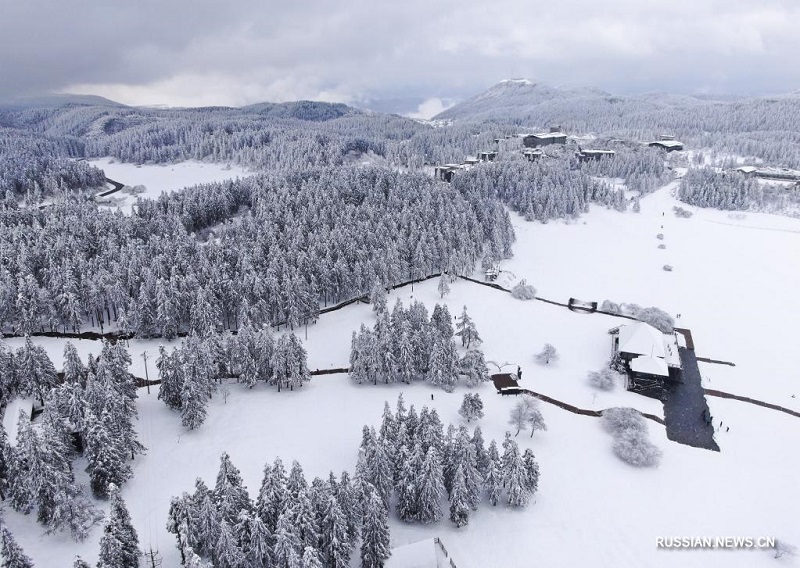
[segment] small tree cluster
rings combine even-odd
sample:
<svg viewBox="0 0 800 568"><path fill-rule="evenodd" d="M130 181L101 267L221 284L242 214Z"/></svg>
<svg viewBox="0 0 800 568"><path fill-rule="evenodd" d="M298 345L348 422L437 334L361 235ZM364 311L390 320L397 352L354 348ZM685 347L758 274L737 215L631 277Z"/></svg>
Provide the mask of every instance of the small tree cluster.
<svg viewBox="0 0 800 568"><path fill-rule="evenodd" d="M300 463L294 461L288 475L280 458L265 466L262 483L255 501L251 500L240 474L227 454L223 452L215 486L210 490L199 477L195 483L195 491L172 499L166 530L175 534L184 566L200 565L203 559L209 559L216 568L320 567L347 568L358 538L362 514L373 532L381 517L363 503L370 490L352 481L345 471L338 480L332 471L327 481L316 477L309 486ZM388 546L388 526L385 539Z"/></svg>
<svg viewBox="0 0 800 568"><path fill-rule="evenodd" d="M377 383L410 382L416 380L425 380L448 391L452 391L460 378L464 378L470 387L489 380L488 371L481 351L474 348L468 350L462 358L453 339L455 331L452 324L452 318L446 305L437 304L429 319L427 310L422 302L415 302L406 310L398 298L391 314L386 310L379 312L373 329L368 329L363 323L358 333L354 331L351 343L350 376L360 384L367 382ZM458 323L462 343L466 346L480 341L477 331L466 313L466 307Z"/></svg>
<svg viewBox="0 0 800 568"><path fill-rule="evenodd" d="M531 438L537 429L546 431L547 427L540 409L537 400L531 396L525 395L518 401L512 409L510 414L509 423L517 429L515 436L530 426L531 430Z"/></svg>
<svg viewBox="0 0 800 568"><path fill-rule="evenodd" d="M191 429L199 427L205 421L207 404L216 389L216 382L229 377L234 377L249 388L253 388L260 380L269 385L292 390L310 380L310 373L307 367L307 354L299 338L292 332L285 334L274 340L268 327L258 330L245 323L236 335L232 335L225 339L215 333L206 337L190 336L171 352L161 345L156 363L161 380L158 396L171 408L180 411L183 425Z"/></svg>
<svg viewBox="0 0 800 568"><path fill-rule="evenodd" d="M87 366L82 363L74 346L67 342L64 352L63 383L39 391L45 402L40 428L33 428L28 417L24 413L20 416L16 447L7 445L5 432L2 436L3 465L0 469L0 490L7 492L12 507L26 514L36 510L38 519L50 532L68 529L75 540L83 540L100 517L75 480L72 461L77 448L83 450L92 491L97 498L107 498L113 486L119 487L132 476L130 461L145 449L138 441L134 423L137 416L135 379L128 369L132 361L121 343L104 343L99 357L89 356ZM27 340L24 348L16 359L34 374L53 365ZM0 364L10 362L1 355L9 352L0 347Z"/></svg>
<svg viewBox="0 0 800 568"><path fill-rule="evenodd" d="M647 427L644 419L639 412L631 408L613 408L604 410L602 420L604 428L614 437L613 450L617 457L629 464L639 467L654 467L659 464L662 456L661 450L649 441L647 434Z"/></svg>
<svg viewBox="0 0 800 568"><path fill-rule="evenodd" d="M507 436L502 459L493 440L486 449L481 429L477 426L471 436L466 427L449 426L445 431L436 411L423 407L418 415L413 405L407 410L401 394L395 412L386 403L380 430L364 427L356 477L374 487L386 506L393 502L398 516L403 521L427 524L439 521L445 514L443 502L446 495L450 503L449 518L457 526L468 524L470 512L476 510L485 495L493 506L505 496L511 506L523 506L536 491L538 480L538 466L529 450L521 454L516 443Z"/></svg>

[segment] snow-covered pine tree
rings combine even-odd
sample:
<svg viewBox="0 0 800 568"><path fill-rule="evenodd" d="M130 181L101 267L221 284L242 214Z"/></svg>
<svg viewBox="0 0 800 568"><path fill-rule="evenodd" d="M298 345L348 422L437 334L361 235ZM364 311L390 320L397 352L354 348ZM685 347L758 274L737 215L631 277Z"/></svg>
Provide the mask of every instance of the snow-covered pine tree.
<svg viewBox="0 0 800 568"><path fill-rule="evenodd" d="M275 544L273 550L274 567L278 568L291 568L299 559L299 551L301 548L301 542L292 525L288 511L281 514L278 520L275 533Z"/></svg>
<svg viewBox="0 0 800 568"><path fill-rule="evenodd" d="M465 393L461 406L458 413L469 422L475 419L479 419L484 416L483 407L483 403L480 397L479 393Z"/></svg>
<svg viewBox="0 0 800 568"><path fill-rule="evenodd" d="M72 342L66 342L64 347L63 360L64 379L65 383L85 385L87 371L81 360L77 350Z"/></svg>
<svg viewBox="0 0 800 568"><path fill-rule="evenodd" d="M294 501L289 504L287 511L295 532L303 547L310 546L315 548L319 546L319 528L317 524L316 514L310 500L307 489L304 489Z"/></svg>
<svg viewBox="0 0 800 568"><path fill-rule="evenodd" d="M227 521L223 519L220 525L219 533L214 544L212 557L215 566L222 568L238 568L244 565L245 557L234 536L233 531Z"/></svg>
<svg viewBox="0 0 800 568"><path fill-rule="evenodd" d="M279 516L286 506L287 500L289 498L286 486L287 481L285 469L280 458L276 458L272 467L265 465L262 482L256 502L256 511L270 533L275 533Z"/></svg>
<svg viewBox="0 0 800 568"><path fill-rule="evenodd" d="M215 487L212 493L212 498L224 522L228 524L229 528L236 524L239 513L252 511L253 506L238 469L233 465L227 452L222 452Z"/></svg>
<svg viewBox="0 0 800 568"><path fill-rule="evenodd" d="M515 507L525 506L530 499L531 493L528 487L527 478L527 474L524 463L520 454L518 445L507 433L504 443L504 452L502 458L502 478L508 504Z"/></svg>
<svg viewBox="0 0 800 568"><path fill-rule="evenodd" d="M474 323L467 313L467 309L464 305L461 316L457 319L456 330L457 330L455 335L460 337L462 342L462 346L469 349L471 345L476 345L476 346L482 342Z"/></svg>
<svg viewBox="0 0 800 568"><path fill-rule="evenodd" d="M0 554L3 568L34 568L33 561L24 552L14 538L12 534L6 526L2 525L0 528Z"/></svg>
<svg viewBox="0 0 800 568"><path fill-rule="evenodd" d="M396 510L400 519L406 522L412 522L416 520L418 512L418 505L419 499L417 478L421 463L420 455L422 450L419 445L415 446L418 452L409 449L403 444L398 452L398 470L394 486L397 495Z"/></svg>
<svg viewBox="0 0 800 568"><path fill-rule="evenodd" d="M454 337L454 331L452 318L446 304L439 304L437 303L431 316L431 322L430 322L443 338L449 341Z"/></svg>
<svg viewBox="0 0 800 568"><path fill-rule="evenodd" d="M525 480L526 487L531 494L535 494L538 489L539 468L534 455L530 449L526 449L523 454L522 458L524 467L526 473Z"/></svg>
<svg viewBox="0 0 800 568"><path fill-rule="evenodd" d="M430 447L427 452L423 461L421 470L418 475L419 491L418 511L417 519L425 525L440 520L443 513L441 505L441 500L445 491L442 467L438 453L435 447Z"/></svg>
<svg viewBox="0 0 800 568"><path fill-rule="evenodd" d="M493 439L490 443L487 453L488 459L484 476L484 487L487 493L489 503L493 506L497 505L501 497L503 488L502 467L496 443Z"/></svg>
<svg viewBox="0 0 800 568"><path fill-rule="evenodd" d="M469 500L467 494L468 493L465 482L464 474L460 463L455 470L450 496L450 519L458 528L467 525L469 521L469 513L470 509Z"/></svg>
<svg viewBox="0 0 800 568"><path fill-rule="evenodd" d="M108 498L112 487L119 487L133 475L125 448L111 415L106 408L99 417L90 409L87 413L84 432L85 446L84 454L88 462L87 466L92 492L96 497L103 499Z"/></svg>
<svg viewBox="0 0 800 568"><path fill-rule="evenodd" d="M406 320L402 320L400 324L399 332L396 337L395 353L394 360L398 380L408 384L415 378L415 359L413 351L413 346L411 338L411 324Z"/></svg>
<svg viewBox="0 0 800 568"><path fill-rule="evenodd" d="M375 489L367 484L365 493L364 514L361 532L361 560L363 568L382 568L387 560L391 555L388 519L388 512L380 496Z"/></svg>
<svg viewBox="0 0 800 568"><path fill-rule="evenodd" d="M323 568L323 565L320 559L319 553L316 548L307 545L304 549L300 564L301 568Z"/></svg>
<svg viewBox="0 0 800 568"><path fill-rule="evenodd" d="M98 568L138 568L140 555L138 535L132 524L127 508L119 493L119 489L114 489L112 493L109 513L100 542L100 551Z"/></svg>
<svg viewBox="0 0 800 568"><path fill-rule="evenodd" d="M459 363L459 369L461 374L465 375L467 384L471 388L479 385L490 380L488 370L483 353L480 349L469 349Z"/></svg>
<svg viewBox="0 0 800 568"><path fill-rule="evenodd" d="M443 298L450 293L450 289L449 278L447 274L443 272L439 279L437 288L441 298Z"/></svg>
<svg viewBox="0 0 800 568"><path fill-rule="evenodd" d="M175 353L174 348L172 353L168 353L164 345L159 345L159 355L156 361L156 366L158 370L161 382L159 389L158 398L164 401L167 406L173 409L179 410L182 405L182 399L181 394L184 389L184 384L183 369L178 360L178 356Z"/></svg>
<svg viewBox="0 0 800 568"><path fill-rule="evenodd" d="M428 370L427 379L433 386L438 386L449 392L453 391L458 379L458 356L452 340L440 336L435 339L432 351Z"/></svg>
<svg viewBox="0 0 800 568"><path fill-rule="evenodd" d="M320 527L320 551L324 564L330 568L348 568L350 559L352 543L349 538L345 516L336 498L330 495Z"/></svg>

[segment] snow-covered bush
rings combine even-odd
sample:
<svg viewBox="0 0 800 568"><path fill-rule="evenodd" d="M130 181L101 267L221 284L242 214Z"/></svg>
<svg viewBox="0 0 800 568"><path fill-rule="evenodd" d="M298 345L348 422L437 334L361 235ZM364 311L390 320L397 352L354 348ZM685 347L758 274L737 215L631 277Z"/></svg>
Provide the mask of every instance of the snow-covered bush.
<svg viewBox="0 0 800 568"><path fill-rule="evenodd" d="M643 308L637 304L615 303L605 299L601 306L601 311L631 316L654 327L663 333L671 333L674 329L674 318L662 309L655 307L651 307Z"/></svg>
<svg viewBox="0 0 800 568"><path fill-rule="evenodd" d="M646 434L638 431L629 431L615 437L613 448L614 453L622 460L631 465L638 467L651 467L659 465L662 455L661 450L647 439Z"/></svg>
<svg viewBox="0 0 800 568"><path fill-rule="evenodd" d="M531 300L535 299L536 295L536 289L532 285L528 285L525 279L523 279L511 289L511 293L514 298L521 300Z"/></svg>
<svg viewBox="0 0 800 568"><path fill-rule="evenodd" d="M673 269L672 265L666 264L662 266L663 270L669 272L673 271Z"/></svg>
<svg viewBox="0 0 800 568"><path fill-rule="evenodd" d="M674 206L673 211L676 217L681 218L690 218L694 215L692 212L679 206Z"/></svg>
<svg viewBox="0 0 800 568"><path fill-rule="evenodd" d="M620 374L610 368L605 368L601 370L589 372L588 377L588 381L591 385L600 390L609 391L614 389L621 378Z"/></svg>
<svg viewBox="0 0 800 568"><path fill-rule="evenodd" d="M664 239L664 234L662 233L660 233L656 235L656 237L657 239L662 240Z"/></svg>
<svg viewBox="0 0 800 568"><path fill-rule="evenodd" d="M617 457L629 464L639 467L651 467L659 465L662 455L662 451L648 440L647 427L644 419L639 412L631 408L612 408L604 411L602 417L603 427L614 436L613 450Z"/></svg>
<svg viewBox="0 0 800 568"><path fill-rule="evenodd" d="M658 249L662 249L660 250L666 249L666 245L662 243L658 245Z"/></svg>
<svg viewBox="0 0 800 568"><path fill-rule="evenodd" d="M602 423L604 428L610 433L615 436L621 435L623 433L633 431L638 431L647 432L645 420L638 411L632 408L616 407L603 411L602 416Z"/></svg>
<svg viewBox="0 0 800 568"><path fill-rule="evenodd" d="M655 307L649 307L638 310L634 315L637 319L650 325L657 329L663 333L673 333L675 320L665 311Z"/></svg>

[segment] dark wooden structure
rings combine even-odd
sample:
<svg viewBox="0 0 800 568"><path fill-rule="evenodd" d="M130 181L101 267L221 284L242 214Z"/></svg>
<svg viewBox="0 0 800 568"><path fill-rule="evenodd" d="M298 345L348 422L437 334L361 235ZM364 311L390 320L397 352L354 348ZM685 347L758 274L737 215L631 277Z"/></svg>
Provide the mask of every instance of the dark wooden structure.
<svg viewBox="0 0 800 568"><path fill-rule="evenodd" d="M492 381L498 393L504 395L517 395L522 393L522 390L519 386L515 375L510 373L498 373L491 376Z"/></svg>
<svg viewBox="0 0 800 568"><path fill-rule="evenodd" d="M455 174L463 168L457 164L446 164L441 166L436 166L435 171L435 178L441 181L447 182L451 182Z"/></svg>
<svg viewBox="0 0 800 568"><path fill-rule="evenodd" d="M661 140L657 141L651 142L647 145L650 147L664 149L666 152L681 151L685 148L682 143L674 140Z"/></svg>
<svg viewBox="0 0 800 568"><path fill-rule="evenodd" d="M494 151L486 151L478 153L478 160L482 162L492 162L497 158L498 152Z"/></svg>
<svg viewBox="0 0 800 568"><path fill-rule="evenodd" d="M566 144L567 139L567 135L559 131L558 127L551 127L550 132L524 135L523 138L523 146L530 148L534 148L557 144Z"/></svg>
<svg viewBox="0 0 800 568"><path fill-rule="evenodd" d="M612 150L598 150L594 149L590 150L584 150L580 149L576 154L576 156L580 162L585 162L591 160L598 160L602 158L606 158L614 156L616 152Z"/></svg>
<svg viewBox="0 0 800 568"><path fill-rule="evenodd" d="M533 149L527 148L521 151L523 155L527 160L532 162L537 160L543 155L543 151L540 149Z"/></svg>

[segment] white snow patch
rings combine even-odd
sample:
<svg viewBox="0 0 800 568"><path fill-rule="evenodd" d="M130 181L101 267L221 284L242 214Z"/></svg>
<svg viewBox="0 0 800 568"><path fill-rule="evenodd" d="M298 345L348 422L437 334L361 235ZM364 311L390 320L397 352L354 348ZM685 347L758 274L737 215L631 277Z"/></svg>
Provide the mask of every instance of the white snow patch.
<svg viewBox="0 0 800 568"><path fill-rule="evenodd" d="M158 198L162 192L170 193L193 185L223 181L248 176L254 173L239 166L230 164L206 163L191 160L172 164L140 165L119 162L111 157L90 160L91 165L102 169L108 178L131 187L142 185L146 190L142 193L133 195L120 191L107 196L111 202L125 213L130 214L132 205L136 202L137 197L152 199Z"/></svg>

